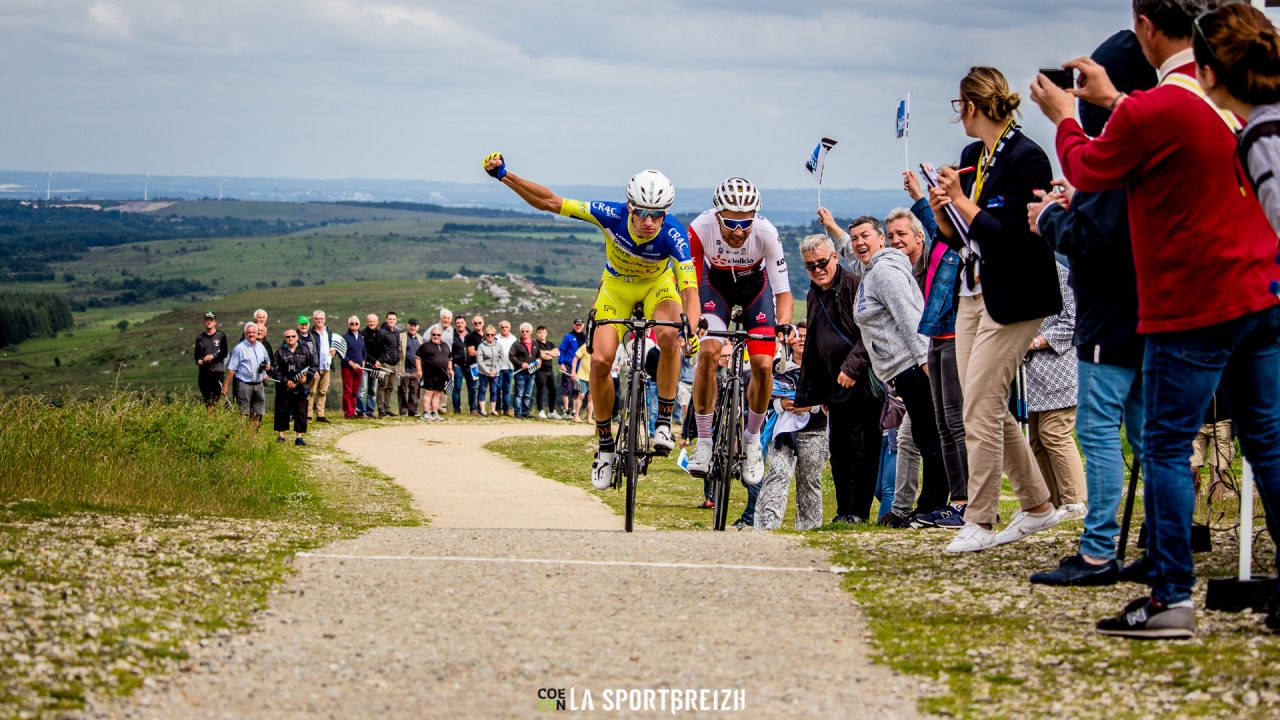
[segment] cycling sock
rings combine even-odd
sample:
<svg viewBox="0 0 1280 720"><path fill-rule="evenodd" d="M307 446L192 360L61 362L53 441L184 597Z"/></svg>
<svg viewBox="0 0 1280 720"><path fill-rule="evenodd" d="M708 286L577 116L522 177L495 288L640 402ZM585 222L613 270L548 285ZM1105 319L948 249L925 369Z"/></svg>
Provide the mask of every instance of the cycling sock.
<svg viewBox="0 0 1280 720"><path fill-rule="evenodd" d="M748 408L745 426L745 433L753 437L758 436L760 433L764 423L765 415L754 411Z"/></svg>
<svg viewBox="0 0 1280 720"><path fill-rule="evenodd" d="M659 396L657 401L658 411L655 426L660 425L665 425L670 429L672 415L674 410L675 398L666 399Z"/></svg>
<svg viewBox="0 0 1280 720"><path fill-rule="evenodd" d="M700 439L711 439L714 414L701 414L695 413L694 417L697 430L697 437Z"/></svg>
<svg viewBox="0 0 1280 720"><path fill-rule="evenodd" d="M603 453L613 453L615 450L615 444L612 429L612 422L609 418L602 421L596 420L596 428L599 452Z"/></svg>

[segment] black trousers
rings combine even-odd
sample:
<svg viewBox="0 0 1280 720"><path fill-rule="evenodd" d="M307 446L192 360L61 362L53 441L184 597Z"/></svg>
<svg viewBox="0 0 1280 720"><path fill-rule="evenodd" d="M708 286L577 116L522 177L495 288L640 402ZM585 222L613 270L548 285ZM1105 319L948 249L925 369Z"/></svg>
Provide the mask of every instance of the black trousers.
<svg viewBox="0 0 1280 720"><path fill-rule="evenodd" d="M556 391L553 373L549 372L544 373L538 372L535 375L535 392L534 392L537 410L542 411L544 410L551 411L555 410Z"/></svg>
<svg viewBox="0 0 1280 720"><path fill-rule="evenodd" d="M290 391L278 384L275 395L273 427L277 431L289 431L291 419L296 433L306 433L308 421L307 394L304 386L302 391Z"/></svg>
<svg viewBox="0 0 1280 720"><path fill-rule="evenodd" d="M942 453L929 378L918 365L903 372L893 379L892 387L903 400L911 420L911 437L920 452L923 466L923 480L916 508L919 513L931 512L942 508L947 502L950 489Z"/></svg>
<svg viewBox="0 0 1280 720"><path fill-rule="evenodd" d="M201 370L198 376L198 385L202 398L206 404L211 405L218 403L221 397L222 382L225 376L225 373L209 372Z"/></svg>
<svg viewBox="0 0 1280 720"><path fill-rule="evenodd" d="M878 478L881 437L879 422L882 401L867 396L862 390L854 390L854 397L844 402L828 405L830 459L837 503L836 515L851 515L864 519L868 519Z"/></svg>

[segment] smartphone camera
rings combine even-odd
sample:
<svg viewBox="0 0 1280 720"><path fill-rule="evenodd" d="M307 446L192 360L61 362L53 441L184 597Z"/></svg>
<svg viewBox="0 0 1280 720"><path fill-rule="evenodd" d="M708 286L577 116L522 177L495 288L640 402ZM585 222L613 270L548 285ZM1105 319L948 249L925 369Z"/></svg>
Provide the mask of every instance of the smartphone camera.
<svg viewBox="0 0 1280 720"><path fill-rule="evenodd" d="M1060 68L1043 68L1038 71L1044 75L1055 85L1065 90L1074 88L1075 84L1074 69Z"/></svg>

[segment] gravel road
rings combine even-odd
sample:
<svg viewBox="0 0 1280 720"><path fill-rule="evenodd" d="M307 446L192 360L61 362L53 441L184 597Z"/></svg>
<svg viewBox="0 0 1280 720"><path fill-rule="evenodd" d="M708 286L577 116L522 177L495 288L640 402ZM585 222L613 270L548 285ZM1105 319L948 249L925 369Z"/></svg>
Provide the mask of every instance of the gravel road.
<svg viewBox="0 0 1280 720"><path fill-rule="evenodd" d="M297 557L298 572L275 594L254 630L211 643L194 654L191 671L144 689L121 704L97 710L104 716L137 718L540 717L539 690L564 690L566 702L581 708L589 691L593 705L579 716L655 717L673 715L668 688L699 703L704 717L916 717L912 680L868 661L868 639L857 609L824 555L789 537L756 533L668 532L622 533L620 519L587 493L530 474L478 448L493 438L513 434L583 432L574 426L480 423L385 428L354 433L339 446L410 487L433 524L426 528L385 528ZM722 689L730 693L686 694L683 690ZM456 473L431 472L431 467L468 468Z"/></svg>

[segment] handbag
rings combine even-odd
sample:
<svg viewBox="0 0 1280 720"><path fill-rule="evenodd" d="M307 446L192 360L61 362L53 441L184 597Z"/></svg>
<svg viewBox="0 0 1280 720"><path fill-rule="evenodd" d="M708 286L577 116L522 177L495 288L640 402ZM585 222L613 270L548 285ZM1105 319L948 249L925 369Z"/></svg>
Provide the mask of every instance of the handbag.
<svg viewBox="0 0 1280 720"><path fill-rule="evenodd" d="M906 407L902 400L891 394L886 394L880 417L880 427L883 432L892 429L900 427L904 419L906 412Z"/></svg>

